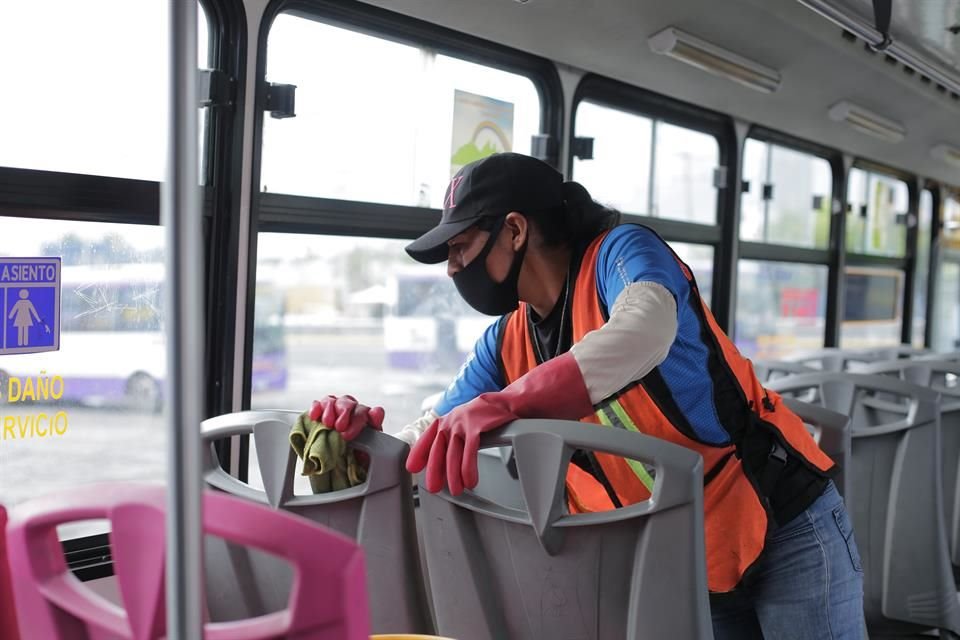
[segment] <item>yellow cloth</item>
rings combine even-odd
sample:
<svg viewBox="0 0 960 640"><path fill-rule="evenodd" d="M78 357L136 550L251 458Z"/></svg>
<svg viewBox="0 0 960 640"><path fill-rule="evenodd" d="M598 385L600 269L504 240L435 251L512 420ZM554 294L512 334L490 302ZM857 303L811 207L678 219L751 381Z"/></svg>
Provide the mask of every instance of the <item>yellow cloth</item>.
<svg viewBox="0 0 960 640"><path fill-rule="evenodd" d="M357 461L353 451L347 447L347 443L337 431L309 418L309 412L305 412L299 416L290 433L289 438L292 448L303 461L303 475L308 476L314 493L324 493L346 489L366 482L366 471Z"/></svg>

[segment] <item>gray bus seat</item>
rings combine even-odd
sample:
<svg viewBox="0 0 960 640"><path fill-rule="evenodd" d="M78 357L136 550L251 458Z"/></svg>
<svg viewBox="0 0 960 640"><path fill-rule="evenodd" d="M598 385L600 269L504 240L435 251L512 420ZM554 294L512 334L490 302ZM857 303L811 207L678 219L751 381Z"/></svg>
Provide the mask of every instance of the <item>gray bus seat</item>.
<svg viewBox="0 0 960 640"><path fill-rule="evenodd" d="M202 422L204 478L211 487L302 516L358 540L365 552L372 633L433 633L421 570L414 515L411 478L404 468L408 446L394 437L368 429L351 444L371 457L367 482L351 489L318 495L294 495L294 481L298 458L289 445L288 435L299 411L247 411L219 416ZM282 609L287 597L291 576L289 567L270 557L247 555L244 550L228 546L218 539L207 539L206 548L208 607L214 619L232 619ZM262 491L233 477L220 467L213 444L224 437L253 435L264 487Z"/></svg>
<svg viewBox="0 0 960 640"><path fill-rule="evenodd" d="M899 346L861 349L825 348L799 355L790 359L793 362L805 365L823 371L848 371L854 363L871 363L902 358L921 356L929 352L923 349L919 349L906 345L897 345Z"/></svg>
<svg viewBox="0 0 960 640"><path fill-rule="evenodd" d="M837 348L824 348L817 350L803 353L791 358L790 361L815 369L825 371L843 371L845 364L844 350Z"/></svg>
<svg viewBox="0 0 960 640"><path fill-rule="evenodd" d="M478 484L473 492L485 496L492 501L502 505L517 509L525 509L519 481L515 476L515 459L510 446L498 448L482 449L478 452Z"/></svg>
<svg viewBox="0 0 960 640"><path fill-rule="evenodd" d="M940 420L941 426L941 458L945 521L950 535L951 556L956 575L960 574L960 523L960 476L960 388L954 382L960 375L960 362L926 359L890 361L863 366L863 374L891 375L910 383L929 388L941 394Z"/></svg>
<svg viewBox="0 0 960 640"><path fill-rule="evenodd" d="M851 436L850 419L845 413L841 413L790 397L786 397L782 400L788 408L799 416L812 432L820 447L837 465L837 471L833 478L838 490L845 500L850 500L851 489L847 470L850 464L851 446Z"/></svg>
<svg viewBox="0 0 960 640"><path fill-rule="evenodd" d="M929 349L914 347L908 344L900 344L895 346L875 348L871 350L878 355L880 359L894 360L897 359L909 359L921 356L925 356L931 353Z"/></svg>
<svg viewBox="0 0 960 640"><path fill-rule="evenodd" d="M543 420L520 420L482 438L481 447L512 444L524 507L518 508L497 503L477 488L454 498L445 490L433 495L420 486L420 514L438 634L468 640L537 640L549 638L617 639L712 638L706 576L703 521L702 459L693 451L641 434L574 422ZM614 511L571 515L566 510L565 471L574 450L579 448L606 452L648 463L657 469L652 499Z"/></svg>
<svg viewBox="0 0 960 640"><path fill-rule="evenodd" d="M753 369L758 379L762 382L766 382L772 379L793 375L816 372L818 369L797 362L793 362L770 360L758 360L752 362Z"/></svg>
<svg viewBox="0 0 960 640"><path fill-rule="evenodd" d="M914 356L911 358L918 360L931 360L954 361L960 360L960 351L954 350L956 351L942 352L929 352L919 355Z"/></svg>
<svg viewBox="0 0 960 640"><path fill-rule="evenodd" d="M846 504L851 513L864 571L864 608L870 634L915 633L923 629L933 628L960 634L960 610L951 567L946 523L943 517L940 461L939 393L889 377L835 372L821 372L775 380L768 386L784 395L816 389L819 402L825 407L851 416L851 455L846 477L853 499L847 495ZM904 402L876 401L876 395L900 397ZM898 412L903 403L909 407L906 413ZM897 418L890 423L880 420L890 416Z"/></svg>

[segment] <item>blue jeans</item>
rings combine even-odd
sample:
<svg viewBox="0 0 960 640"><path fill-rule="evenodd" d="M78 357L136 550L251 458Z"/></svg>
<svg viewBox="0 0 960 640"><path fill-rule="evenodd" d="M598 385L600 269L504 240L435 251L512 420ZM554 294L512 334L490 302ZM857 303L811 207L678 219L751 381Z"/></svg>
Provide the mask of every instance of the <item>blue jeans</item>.
<svg viewBox="0 0 960 640"><path fill-rule="evenodd" d="M822 495L804 512L788 523L768 533L764 550L752 571L734 593L711 594L711 609L715 640L785 639L796 640L860 640L866 638L863 609L863 573L850 519L835 486L831 481Z"/></svg>

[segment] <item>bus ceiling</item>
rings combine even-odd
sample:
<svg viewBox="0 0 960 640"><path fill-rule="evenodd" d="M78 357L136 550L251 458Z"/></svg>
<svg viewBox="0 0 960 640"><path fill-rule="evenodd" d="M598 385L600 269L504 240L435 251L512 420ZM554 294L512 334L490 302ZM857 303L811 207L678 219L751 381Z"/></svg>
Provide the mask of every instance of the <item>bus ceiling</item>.
<svg viewBox="0 0 960 640"><path fill-rule="evenodd" d="M838 150L950 183L955 181L955 167L935 151L937 143L960 147L960 140L951 140L960 106L960 0L892 2L889 25L890 44L881 52L876 47L885 40L878 30L873 0L723 0L723 11L714 0L641 1L609 0L584 13L580 2L498 0L491 11L491 3L424 3L417 0L365 0L366 3L545 58L560 65L562 72L577 75L593 73ZM759 83L732 82L655 50L653 37L669 29L675 29L748 62L768 78ZM879 136L866 135L830 107L849 102L896 125Z"/></svg>

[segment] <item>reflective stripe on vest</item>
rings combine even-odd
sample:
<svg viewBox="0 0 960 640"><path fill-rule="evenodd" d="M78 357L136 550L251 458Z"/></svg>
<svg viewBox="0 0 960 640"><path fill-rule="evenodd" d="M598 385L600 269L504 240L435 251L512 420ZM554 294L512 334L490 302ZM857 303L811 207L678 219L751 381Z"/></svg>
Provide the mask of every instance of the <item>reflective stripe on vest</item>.
<svg viewBox="0 0 960 640"><path fill-rule="evenodd" d="M616 399L611 399L601 404L596 413L601 423L606 426L627 430L639 433L640 431ZM629 458L624 459L647 490L652 492L654 483L654 476L643 463Z"/></svg>

